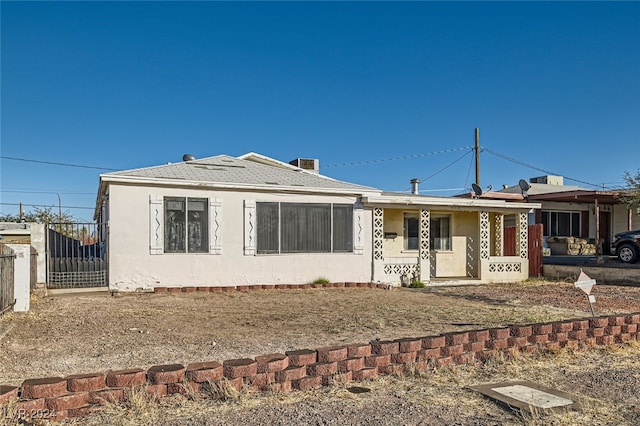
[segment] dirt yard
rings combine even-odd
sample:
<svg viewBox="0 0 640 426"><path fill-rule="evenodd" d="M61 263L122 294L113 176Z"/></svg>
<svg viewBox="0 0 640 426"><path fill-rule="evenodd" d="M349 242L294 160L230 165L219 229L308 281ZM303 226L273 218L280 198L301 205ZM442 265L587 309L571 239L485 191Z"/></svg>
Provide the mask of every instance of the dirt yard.
<svg viewBox="0 0 640 426"><path fill-rule="evenodd" d="M0 318L0 384L18 385L28 378L95 372L170 363L185 363L246 357L298 349L393 338L439 334L443 332L591 316L586 296L570 283L534 281L516 285L475 286L385 290L356 288L348 289L275 290L217 293L58 296L32 299L32 310L25 314L7 314ZM640 381L640 345L634 342L623 347L596 348L585 352L543 354L439 370L415 377L387 377L364 384L371 392L353 395L344 385L308 392L259 395L245 394L188 398L171 396L159 404L140 397L75 422L79 424L165 425L300 424L390 425L401 424L444 425L577 424L640 425L639 395ZM510 412L472 391L466 386L508 380L530 380L565 391L579 393L583 411L557 414ZM598 285L593 290L597 315L640 311L640 288Z"/></svg>
<svg viewBox="0 0 640 426"><path fill-rule="evenodd" d="M349 289L271 290L224 293L142 294L114 297L107 295L45 297L33 301L31 312L24 314L7 314L0 318L0 384L20 385L24 379L42 377L106 371L111 369L146 368L154 364L183 363L250 357L289 350L403 337L424 336L453 331L590 316L586 295L568 283L530 282L526 284L382 290L357 288ZM640 311L640 287L596 286L593 291L596 297L596 311L600 314Z"/></svg>

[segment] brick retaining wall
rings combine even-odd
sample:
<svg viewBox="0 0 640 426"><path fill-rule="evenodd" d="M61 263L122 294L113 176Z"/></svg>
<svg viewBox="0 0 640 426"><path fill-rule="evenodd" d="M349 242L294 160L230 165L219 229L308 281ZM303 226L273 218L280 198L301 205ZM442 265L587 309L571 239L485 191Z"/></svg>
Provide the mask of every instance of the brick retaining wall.
<svg viewBox="0 0 640 426"><path fill-rule="evenodd" d="M268 290L304 289L317 288L368 288L389 289L391 285L369 282L334 282L323 284L273 284L251 285L219 286L177 287L156 287L152 290L156 293L182 293L205 292L228 292L239 291Z"/></svg>
<svg viewBox="0 0 640 426"><path fill-rule="evenodd" d="M315 389L336 382L362 381L384 375L423 372L430 369L485 361L501 353L515 351L526 353L564 348L576 348L640 340L640 313L618 315L449 333L435 336L402 338L394 340L296 350L248 358L194 363L187 365L177 364L153 366L147 369L136 368L96 373L25 380L20 387L0 385L0 415L7 412L8 404L16 404L16 414L24 418L35 417L59 420L71 417L84 417L107 402L121 403L133 388L144 387L150 396L155 397L219 388L231 387L241 390L284 392Z"/></svg>

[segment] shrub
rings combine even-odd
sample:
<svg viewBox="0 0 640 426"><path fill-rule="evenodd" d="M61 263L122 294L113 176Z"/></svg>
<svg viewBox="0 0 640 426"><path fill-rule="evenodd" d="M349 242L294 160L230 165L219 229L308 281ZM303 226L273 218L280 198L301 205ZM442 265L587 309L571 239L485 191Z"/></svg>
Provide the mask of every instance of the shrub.
<svg viewBox="0 0 640 426"><path fill-rule="evenodd" d="M324 277L319 277L314 280L313 280L311 284L329 284L330 282L330 280L328 278Z"/></svg>

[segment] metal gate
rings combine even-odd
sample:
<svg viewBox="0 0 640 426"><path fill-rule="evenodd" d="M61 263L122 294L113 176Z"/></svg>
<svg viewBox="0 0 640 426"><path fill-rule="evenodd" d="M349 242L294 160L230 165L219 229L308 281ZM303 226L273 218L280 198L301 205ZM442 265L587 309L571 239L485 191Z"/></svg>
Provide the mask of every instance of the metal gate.
<svg viewBox="0 0 640 426"><path fill-rule="evenodd" d="M47 230L47 266L48 274L47 287L56 289L65 288L78 288L107 287L108 283L106 254L104 249L105 233L105 227L99 223L50 223Z"/></svg>
<svg viewBox="0 0 640 426"><path fill-rule="evenodd" d="M15 304L14 291L14 267L15 255L12 249L0 243L0 315L7 311Z"/></svg>

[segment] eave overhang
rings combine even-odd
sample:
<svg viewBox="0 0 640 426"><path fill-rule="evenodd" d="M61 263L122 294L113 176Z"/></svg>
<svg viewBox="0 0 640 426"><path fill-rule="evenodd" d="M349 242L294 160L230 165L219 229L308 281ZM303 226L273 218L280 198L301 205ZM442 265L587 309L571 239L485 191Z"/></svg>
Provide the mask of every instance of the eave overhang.
<svg viewBox="0 0 640 426"><path fill-rule="evenodd" d="M364 205L375 207L400 208L424 208L432 210L484 211L507 212L517 211L521 212L539 208L542 206L538 203L508 202L501 200L479 199L471 199L451 197L436 197L403 195L373 195L364 197L361 200Z"/></svg>

